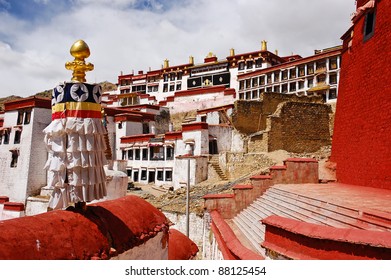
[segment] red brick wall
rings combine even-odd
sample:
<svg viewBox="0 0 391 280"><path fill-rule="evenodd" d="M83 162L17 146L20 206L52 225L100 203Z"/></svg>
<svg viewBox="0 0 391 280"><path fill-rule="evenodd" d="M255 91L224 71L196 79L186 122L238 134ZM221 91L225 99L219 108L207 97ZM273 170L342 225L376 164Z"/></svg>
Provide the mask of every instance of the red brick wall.
<svg viewBox="0 0 391 280"><path fill-rule="evenodd" d="M391 49L391 26L390 21L391 1L377 1L374 37L364 42L363 35L365 16L360 17L356 22L353 29L354 33L351 48L343 52L335 124L331 160L337 163L337 180L344 183L391 189L391 90L390 83L391 63L390 59ZM345 47L348 42L344 42Z"/></svg>

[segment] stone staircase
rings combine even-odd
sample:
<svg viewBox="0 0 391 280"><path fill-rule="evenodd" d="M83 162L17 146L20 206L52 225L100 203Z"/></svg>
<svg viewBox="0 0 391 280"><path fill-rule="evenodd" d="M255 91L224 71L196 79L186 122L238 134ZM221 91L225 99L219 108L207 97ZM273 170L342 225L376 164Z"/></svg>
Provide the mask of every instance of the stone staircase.
<svg viewBox="0 0 391 280"><path fill-rule="evenodd" d="M340 205L324 201L320 199L298 194L284 188L284 185L275 185L267 190L264 194L233 218L233 221L251 243L258 253L264 255L264 249L259 245L264 241L265 231L265 225L261 224L261 220L271 215L275 215L309 223L328 226L336 228L349 228L378 231L391 231L391 221L389 218L378 216L369 217L363 214L361 210L344 205Z"/></svg>
<svg viewBox="0 0 391 280"><path fill-rule="evenodd" d="M229 179L226 174L225 174L221 168L219 163L219 159L218 155L214 155L210 158L209 162L220 178L220 179L224 181L228 181Z"/></svg>

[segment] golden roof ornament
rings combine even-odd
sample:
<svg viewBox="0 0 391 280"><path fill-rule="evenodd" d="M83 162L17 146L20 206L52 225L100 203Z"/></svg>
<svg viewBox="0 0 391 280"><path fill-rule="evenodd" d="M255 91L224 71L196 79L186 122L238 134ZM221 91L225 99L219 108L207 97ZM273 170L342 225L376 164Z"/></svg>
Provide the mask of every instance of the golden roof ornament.
<svg viewBox="0 0 391 280"><path fill-rule="evenodd" d="M90 56L90 50L87 44L82 40L78 40L71 46L70 50L70 54L75 58L74 61L70 62L66 62L65 67L68 70L72 70L73 72L72 81L85 82L86 82L85 76L87 71L91 71L94 69L94 65L90 63L86 62L84 60Z"/></svg>

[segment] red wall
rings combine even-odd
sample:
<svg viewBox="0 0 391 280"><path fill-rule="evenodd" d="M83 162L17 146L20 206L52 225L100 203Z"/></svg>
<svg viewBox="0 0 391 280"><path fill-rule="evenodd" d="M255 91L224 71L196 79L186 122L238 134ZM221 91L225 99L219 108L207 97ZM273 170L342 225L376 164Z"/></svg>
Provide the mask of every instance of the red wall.
<svg viewBox="0 0 391 280"><path fill-rule="evenodd" d="M363 16L356 21L353 29L354 33L351 48L344 51L342 55L342 61L339 85L339 93L337 105L331 161L337 162L337 181L344 183L391 189L391 82L390 78L391 68L391 22L390 18L391 10L391 1L383 0L377 2L374 36L365 42L363 40L363 32L365 16ZM344 47L351 36L347 36Z"/></svg>

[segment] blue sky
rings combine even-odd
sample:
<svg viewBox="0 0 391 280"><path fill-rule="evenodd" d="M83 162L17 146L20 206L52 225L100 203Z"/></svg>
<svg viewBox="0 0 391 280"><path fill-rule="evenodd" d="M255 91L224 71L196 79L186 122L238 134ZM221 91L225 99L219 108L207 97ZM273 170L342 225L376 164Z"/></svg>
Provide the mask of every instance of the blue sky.
<svg viewBox="0 0 391 280"><path fill-rule="evenodd" d="M273 52L276 48L282 56L296 53L305 56L311 55L315 49L327 48L341 43L340 36L350 27L350 15L354 12L355 4L354 0L206 0L27 0L0 0L0 97L11 95L28 96L40 91L52 88L59 82L71 79L71 73L64 68L65 62L72 60L68 49L78 39L85 39L91 50L91 55L87 60L95 65L95 71L87 73L87 81L92 82L108 81L116 83L119 73L160 68L166 58L174 65L186 63L189 56L194 56L196 63L202 63L204 58L209 52L213 52L220 60L229 55L229 49L234 48L237 53L249 52L260 49L262 40L267 40L269 49Z"/></svg>

